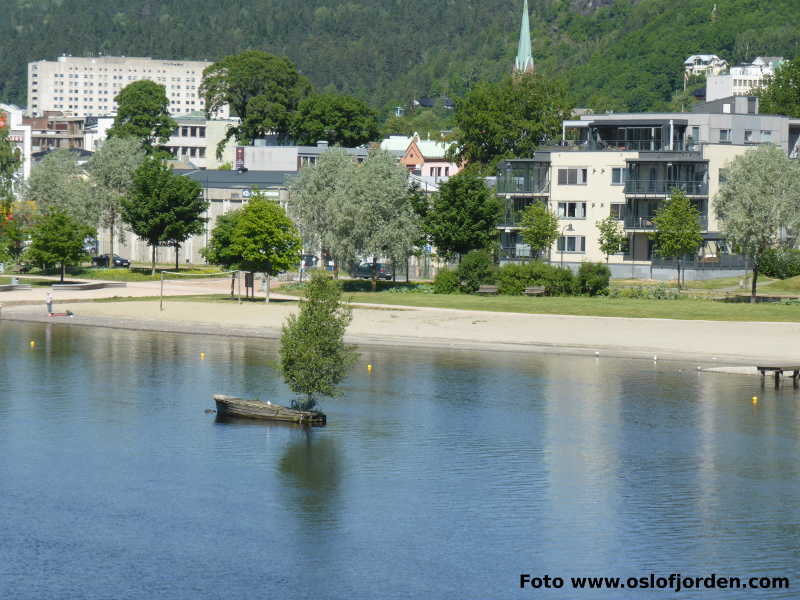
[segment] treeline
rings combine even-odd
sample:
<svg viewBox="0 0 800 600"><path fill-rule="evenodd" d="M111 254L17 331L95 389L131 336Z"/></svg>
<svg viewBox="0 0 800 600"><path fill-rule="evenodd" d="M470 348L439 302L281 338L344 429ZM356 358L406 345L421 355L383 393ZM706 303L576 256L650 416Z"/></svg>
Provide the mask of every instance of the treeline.
<svg viewBox="0 0 800 600"><path fill-rule="evenodd" d="M126 3L111 3L104 0L8 0L0 18L0 101L26 103L26 64L31 60L52 59L63 53L77 55L99 54L214 60L252 48L288 56L319 90L350 94L366 100L386 118L394 105L407 105L415 96L461 96L480 80L498 80L509 72L516 50L522 1L478 0L424 2L420 0L315 0L299 3L292 0L131 0ZM763 54L795 57L800 39L800 30L792 26L800 17L800 4L795 0L620 0L590 3L574 0L531 0L535 60L539 72L564 76L577 105L601 108L642 110L664 108L675 90L682 86L682 61L692 53L715 53L735 62Z"/></svg>

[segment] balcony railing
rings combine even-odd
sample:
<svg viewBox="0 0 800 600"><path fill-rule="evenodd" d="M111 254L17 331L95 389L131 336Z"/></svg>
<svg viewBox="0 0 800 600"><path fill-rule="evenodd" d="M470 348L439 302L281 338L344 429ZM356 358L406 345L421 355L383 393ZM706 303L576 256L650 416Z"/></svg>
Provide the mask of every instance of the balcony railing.
<svg viewBox="0 0 800 600"><path fill-rule="evenodd" d="M628 229L651 230L655 231L656 227L654 221L655 215L649 216L626 216L624 220L624 228ZM701 215L698 219L702 230L707 230L708 226L708 220L707 216Z"/></svg>
<svg viewBox="0 0 800 600"><path fill-rule="evenodd" d="M678 189L688 195L693 195L704 196L708 195L708 184L704 182L688 181L648 180L640 180L630 179L625 182L624 193L630 195L667 195L671 194L673 190Z"/></svg>
<svg viewBox="0 0 800 600"><path fill-rule="evenodd" d="M671 149L668 143L648 140L600 140L598 141L585 141L581 142L573 141L566 141L561 144L569 150L586 151L628 151L651 152L679 152L684 150L682 143L677 141Z"/></svg>
<svg viewBox="0 0 800 600"><path fill-rule="evenodd" d="M503 177L497 179L496 190L497 194L549 194L550 190L550 185L549 181L539 181L535 179L521 178L507 178Z"/></svg>

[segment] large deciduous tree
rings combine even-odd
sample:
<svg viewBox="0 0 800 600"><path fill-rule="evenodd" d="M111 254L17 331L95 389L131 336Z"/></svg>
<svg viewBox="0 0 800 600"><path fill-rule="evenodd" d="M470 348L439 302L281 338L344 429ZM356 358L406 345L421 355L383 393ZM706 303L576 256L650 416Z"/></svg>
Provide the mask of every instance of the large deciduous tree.
<svg viewBox="0 0 800 600"><path fill-rule="evenodd" d="M158 158L149 158L135 171L131 193L121 201L121 215L123 220L138 237L146 242L152 249L152 266L151 273L155 275L155 259L156 247L163 243L180 244L190 235L199 231L205 221L201 214L207 209L207 201L200 196L201 189L198 183L186 177L175 174Z"/></svg>
<svg viewBox="0 0 800 600"><path fill-rule="evenodd" d="M533 254L538 258L544 254L559 237L558 218L548 207L545 202L534 202L524 209L521 219L521 236L524 242L529 245Z"/></svg>
<svg viewBox="0 0 800 600"><path fill-rule="evenodd" d="M164 86L149 80L140 80L132 83L123 88L114 99L117 104L117 113L113 125L108 131L108 137L131 137L137 139L148 153L152 153L156 144L166 142L178 124L169 114L169 103Z"/></svg>
<svg viewBox="0 0 800 600"><path fill-rule="evenodd" d="M339 228L331 217L333 200L341 186L352 178L355 165L351 157L340 149L333 149L321 154L315 165L304 167L289 184L289 213L299 226L306 249L316 249L327 250L333 258L337 267L348 258L351 251L345 240L341 239Z"/></svg>
<svg viewBox="0 0 800 600"><path fill-rule="evenodd" d="M485 82L477 85L462 99L456 101L456 125L459 131L459 141L449 151L450 159L460 162L478 163L491 171L502 158L513 157L531 157L540 144L560 136L562 121L569 118L572 106L567 97L565 87L557 80L531 73L508 77L497 83Z"/></svg>
<svg viewBox="0 0 800 600"><path fill-rule="evenodd" d="M715 206L721 229L734 250L748 257L752 266L751 302L756 302L757 280L763 258L770 249L794 244L800 229L800 165L788 158L781 149L769 143L735 158L727 169L726 178L716 198Z"/></svg>
<svg viewBox="0 0 800 600"><path fill-rule="evenodd" d="M56 264L60 265L60 281L63 282L67 265L77 264L87 255L84 249L86 239L96 236L96 230L84 224L62 212L53 211L39 218L31 233L31 245L26 252L26 256L31 262L47 267Z"/></svg>
<svg viewBox="0 0 800 600"><path fill-rule="evenodd" d="M441 185L439 191L433 195L433 200L425 216L423 226L439 255L449 259L465 254L471 250L486 248L495 239L499 205L497 198L487 186L482 178L469 169L457 174Z"/></svg>
<svg viewBox="0 0 800 600"><path fill-rule="evenodd" d="M800 118L800 56L778 66L773 76L768 78L764 87L757 91L760 103L759 111L764 114L778 114L796 118Z"/></svg>
<svg viewBox="0 0 800 600"><path fill-rule="evenodd" d="M312 145L321 140L327 141L331 144L349 147L359 146L377 138L379 133L376 113L364 102L354 97L332 94L321 94L311 96L301 101L294 119L291 132L296 143Z"/></svg>
<svg viewBox="0 0 800 600"><path fill-rule="evenodd" d="M115 238L119 236L119 242L123 242L124 229L119 226L122 200L131 192L134 174L145 159L145 153L139 141L132 137L112 138L105 140L88 162L88 169L100 214L100 224L109 229L110 250L109 255L113 258Z"/></svg>
<svg viewBox="0 0 800 600"><path fill-rule="evenodd" d="M97 199L93 193L83 166L79 164L76 155L67 149L60 149L50 153L37 165L33 168L30 177L26 183L23 195L26 200L32 203L38 213L45 215L55 212L62 212L81 223L94 227L99 223L100 211Z"/></svg>
<svg viewBox="0 0 800 600"><path fill-rule="evenodd" d="M656 253L665 258L671 258L676 260L678 290L681 286L681 261L683 257L695 254L702 244L702 230L700 222L700 213L692 201L680 190L676 189L672 192L671 196L658 211L653 219L656 231L653 235Z"/></svg>
<svg viewBox="0 0 800 600"><path fill-rule="evenodd" d="M311 84L305 76L299 74L295 66L289 59L272 55L258 50L248 50L235 55L228 56L206 68L203 73L203 81L200 87L200 94L204 97L206 110L209 115L228 105L233 113L240 118L240 125L228 129L226 136L218 145L217 154L221 157L222 149L231 137L244 144L251 143L253 139L263 137L273 132L281 140L285 140L289 135L295 112L301 100L310 94Z"/></svg>
<svg viewBox="0 0 800 600"><path fill-rule="evenodd" d="M256 193L236 218L230 237L230 255L237 257L237 264L244 270L263 273L270 277L290 269L298 263L302 249L302 241L295 225L278 204ZM266 300L269 301L269 281L267 280Z"/></svg>
<svg viewBox="0 0 800 600"><path fill-rule="evenodd" d="M336 387L345 377L357 358L356 349L344 343L344 334L352 318L352 310L341 301L341 290L338 282L333 280L324 271L314 271L307 285L305 293L306 301L300 304L299 314L290 315L283 326L280 351L281 367L285 381L292 391L305 396L304 400L292 402L293 407L309 410L316 405L316 396L334 396L337 392Z"/></svg>

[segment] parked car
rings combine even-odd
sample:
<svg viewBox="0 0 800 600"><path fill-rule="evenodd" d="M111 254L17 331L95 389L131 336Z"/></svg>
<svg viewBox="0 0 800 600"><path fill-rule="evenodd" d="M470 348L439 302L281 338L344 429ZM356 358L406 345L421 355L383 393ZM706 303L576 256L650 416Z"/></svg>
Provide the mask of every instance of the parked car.
<svg viewBox="0 0 800 600"><path fill-rule="evenodd" d="M302 254L301 257L301 263L305 269L310 269L316 267L318 262L318 257L314 255L308 254Z"/></svg>
<svg viewBox="0 0 800 600"><path fill-rule="evenodd" d="M99 255L92 258L93 265L98 266L109 266L109 254L102 254L104 255ZM128 259L123 258L115 254L113 256L113 267L129 267L130 263Z"/></svg>
<svg viewBox="0 0 800 600"><path fill-rule="evenodd" d="M372 279L372 263L361 263L355 268L351 274L353 278ZM385 263L376 263L376 274L378 279L392 280L393 276L391 266Z"/></svg>

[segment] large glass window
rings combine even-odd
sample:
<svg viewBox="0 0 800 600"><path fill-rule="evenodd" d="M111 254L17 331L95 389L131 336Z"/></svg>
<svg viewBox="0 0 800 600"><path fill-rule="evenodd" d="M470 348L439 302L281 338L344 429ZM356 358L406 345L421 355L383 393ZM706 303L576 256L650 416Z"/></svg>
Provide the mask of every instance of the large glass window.
<svg viewBox="0 0 800 600"><path fill-rule="evenodd" d="M626 169L621 167L613 167L612 170L612 185L623 185L624 183L625 173Z"/></svg>
<svg viewBox="0 0 800 600"><path fill-rule="evenodd" d="M558 218L568 218L583 219L586 215L586 202L559 202L558 207Z"/></svg>
<svg viewBox="0 0 800 600"><path fill-rule="evenodd" d="M558 185L585 185L587 182L587 169L583 168L565 168L561 169L558 169Z"/></svg>
<svg viewBox="0 0 800 600"><path fill-rule="evenodd" d="M561 236L558 240L557 245L558 251L562 252L585 253L585 236Z"/></svg>

